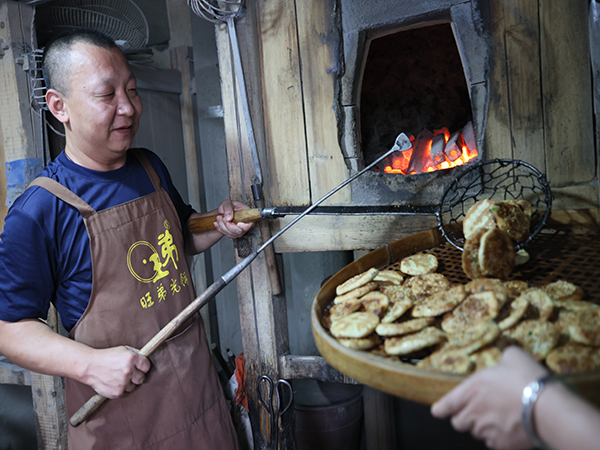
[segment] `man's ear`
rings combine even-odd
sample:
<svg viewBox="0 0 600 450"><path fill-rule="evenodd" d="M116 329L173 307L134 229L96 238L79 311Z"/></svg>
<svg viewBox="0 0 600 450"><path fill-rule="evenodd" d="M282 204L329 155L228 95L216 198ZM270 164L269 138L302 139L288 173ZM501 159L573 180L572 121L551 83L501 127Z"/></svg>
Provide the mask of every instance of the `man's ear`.
<svg viewBox="0 0 600 450"><path fill-rule="evenodd" d="M69 118L64 99L63 95L54 89L49 89L46 94L46 100L48 108L53 115L56 119L63 123L67 123L69 120Z"/></svg>

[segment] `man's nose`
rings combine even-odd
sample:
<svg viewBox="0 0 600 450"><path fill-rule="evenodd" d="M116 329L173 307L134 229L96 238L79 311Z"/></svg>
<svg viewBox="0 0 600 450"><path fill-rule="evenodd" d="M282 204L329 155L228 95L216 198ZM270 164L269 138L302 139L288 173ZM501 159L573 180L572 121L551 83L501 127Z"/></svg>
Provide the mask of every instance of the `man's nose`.
<svg viewBox="0 0 600 450"><path fill-rule="evenodd" d="M119 95L117 113L121 115L130 116L134 115L135 109L134 104L133 106L132 100L126 93L122 93L124 94Z"/></svg>

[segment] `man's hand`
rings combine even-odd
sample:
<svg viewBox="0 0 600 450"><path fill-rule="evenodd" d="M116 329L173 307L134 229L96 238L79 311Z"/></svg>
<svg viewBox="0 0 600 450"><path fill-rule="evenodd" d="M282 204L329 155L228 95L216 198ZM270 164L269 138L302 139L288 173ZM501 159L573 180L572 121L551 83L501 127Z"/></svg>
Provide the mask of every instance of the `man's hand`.
<svg viewBox="0 0 600 450"><path fill-rule="evenodd" d="M133 348L123 346L104 349L96 349L57 333L40 320L34 319L24 319L18 322L10 322L0 321L0 353L21 367L38 373L68 377L89 385L104 397L113 398L133 389L144 381L146 372L150 369L150 361Z"/></svg>
<svg viewBox="0 0 600 450"><path fill-rule="evenodd" d="M126 346L121 346L96 351L91 360L85 377L83 381L88 384L99 394L107 398L115 398L120 396L125 392L130 392L137 386L144 382L146 374L151 366L149 359L140 355L136 349Z"/></svg>
<svg viewBox="0 0 600 450"><path fill-rule="evenodd" d="M222 234L232 239L236 239L239 238L252 228L253 223L233 222L234 212L250 208L248 206L240 202L229 200L224 200L219 206L217 210L219 214L216 219L215 224L215 228Z"/></svg>
<svg viewBox="0 0 600 450"><path fill-rule="evenodd" d="M432 406L431 411L432 415L440 419L450 416L453 427L459 432L470 431L474 437L485 441L487 447L499 450L506 449L528 449L533 445L527 436L521 424L521 398L522 392L529 382L544 375L548 372L524 351L516 347L509 347L504 351L501 361L498 365L480 371L471 376Z"/></svg>

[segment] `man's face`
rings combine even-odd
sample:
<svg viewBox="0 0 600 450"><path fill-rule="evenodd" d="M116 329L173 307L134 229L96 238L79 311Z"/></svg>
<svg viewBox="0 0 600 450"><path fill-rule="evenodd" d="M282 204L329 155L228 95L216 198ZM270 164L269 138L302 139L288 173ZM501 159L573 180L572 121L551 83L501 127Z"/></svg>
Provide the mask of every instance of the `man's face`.
<svg viewBox="0 0 600 450"><path fill-rule="evenodd" d="M89 159L101 165L114 165L115 161L123 161L137 131L142 110L142 105L136 89L136 81L123 54L117 49L110 50L80 43L73 46L71 54L70 74L68 96L63 97L68 120L64 122L67 129L67 151L72 157Z"/></svg>

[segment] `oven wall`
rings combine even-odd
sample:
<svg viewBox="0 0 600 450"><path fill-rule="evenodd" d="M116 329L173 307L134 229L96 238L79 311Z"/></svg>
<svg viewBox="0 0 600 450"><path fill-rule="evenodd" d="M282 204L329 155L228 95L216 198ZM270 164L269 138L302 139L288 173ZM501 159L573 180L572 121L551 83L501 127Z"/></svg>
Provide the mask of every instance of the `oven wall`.
<svg viewBox="0 0 600 450"><path fill-rule="evenodd" d="M592 81L587 24L588 2L514 2L495 0L480 0L477 5L482 12L479 22L485 27L490 50L489 67L489 104L483 140L486 159L498 157L524 159L546 173L555 194L554 209L597 207L599 203L598 176L598 147L594 133L595 121L592 100ZM256 16L256 24L251 27L239 20L238 32L263 171L265 196L267 205L309 205L349 177L354 169L348 169L340 143L344 136L359 130L340 128L335 101L345 69L341 8L335 0L303 0L295 2L295 9L284 1L250 2L248 6ZM349 217L322 216L305 218L281 236L274 244L276 252L370 249L437 224L433 217ZM226 129L231 167L238 167L248 153L244 129L237 126L237 101L226 28L222 26L218 33L222 71ZM246 186L251 186L252 164L245 160L240 193L248 199L252 198ZM344 187L325 204L353 204L350 187ZM269 223L275 233L293 218L287 217Z"/></svg>

